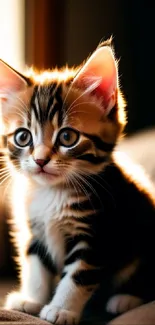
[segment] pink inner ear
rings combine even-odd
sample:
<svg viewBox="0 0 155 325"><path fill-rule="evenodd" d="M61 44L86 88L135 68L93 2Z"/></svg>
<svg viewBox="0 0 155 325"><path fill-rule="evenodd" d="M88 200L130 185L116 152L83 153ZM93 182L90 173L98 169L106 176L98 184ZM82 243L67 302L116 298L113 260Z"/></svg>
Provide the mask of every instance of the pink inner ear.
<svg viewBox="0 0 155 325"><path fill-rule="evenodd" d="M19 91L23 89L26 85L26 81L16 72L10 67L7 64L0 60L0 94L6 94L11 93L9 92ZM4 95L0 96L2 97Z"/></svg>
<svg viewBox="0 0 155 325"><path fill-rule="evenodd" d="M105 47L98 48L92 55L80 71L73 82L80 88L92 88L94 93L97 97L101 97L103 99L104 107L110 109L115 105L116 100L115 96L118 85L118 76L117 67L113 53L110 47L104 46ZM93 82L96 83L93 88ZM96 82L97 78L99 82ZM93 79L96 81L94 82ZM87 80L87 82L84 81ZM110 108L109 107L110 104Z"/></svg>

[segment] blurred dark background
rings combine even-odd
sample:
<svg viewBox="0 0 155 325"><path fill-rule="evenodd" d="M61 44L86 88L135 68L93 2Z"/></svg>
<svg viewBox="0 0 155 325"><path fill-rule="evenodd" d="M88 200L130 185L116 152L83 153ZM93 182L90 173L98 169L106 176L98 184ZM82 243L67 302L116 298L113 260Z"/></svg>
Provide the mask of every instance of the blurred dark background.
<svg viewBox="0 0 155 325"><path fill-rule="evenodd" d="M25 0L25 58L26 64L33 65L39 69L50 68L57 66L61 66L67 63L71 66L80 64L96 47L101 40L105 40L112 35L117 58L120 58L119 70L121 83L128 105L128 121L127 132L129 133L155 125L155 113L153 97L154 91L153 71L155 71L154 49L153 45L154 41L154 20L155 14L154 3L150 1L136 0L126 1L122 0Z"/></svg>

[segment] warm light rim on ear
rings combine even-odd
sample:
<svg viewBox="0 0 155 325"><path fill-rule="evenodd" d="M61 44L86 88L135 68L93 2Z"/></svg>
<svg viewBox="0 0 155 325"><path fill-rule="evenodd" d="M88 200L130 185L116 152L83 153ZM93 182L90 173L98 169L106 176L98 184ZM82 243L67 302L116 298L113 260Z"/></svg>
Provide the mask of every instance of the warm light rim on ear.
<svg viewBox="0 0 155 325"><path fill-rule="evenodd" d="M84 75L86 73L87 69L93 60L94 60L94 68L95 70L96 60L97 62L96 56L102 55L103 57L108 54L109 55L110 55L112 61L113 59L113 63L117 71L117 65L115 59L114 54L111 48L112 47L106 46L102 46L104 47L98 48L92 53L92 54L84 65L77 74L74 80L75 83L77 79L78 79L80 75ZM90 70L91 72L91 67ZM107 54L106 52L107 50ZM92 69L93 71L93 68Z"/></svg>

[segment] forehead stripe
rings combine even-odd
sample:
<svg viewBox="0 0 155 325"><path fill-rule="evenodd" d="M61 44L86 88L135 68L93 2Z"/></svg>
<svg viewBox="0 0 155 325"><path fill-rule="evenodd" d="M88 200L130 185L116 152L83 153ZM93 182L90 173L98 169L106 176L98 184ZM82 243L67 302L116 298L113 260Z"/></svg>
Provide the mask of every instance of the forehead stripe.
<svg viewBox="0 0 155 325"><path fill-rule="evenodd" d="M59 112L59 106L56 102L50 113L48 119L49 117L50 122L52 120L57 112Z"/></svg>
<svg viewBox="0 0 155 325"><path fill-rule="evenodd" d="M61 88L59 85L56 90L55 95L53 99L53 102L55 98L56 102L54 106L52 108L50 112L49 110L48 117L50 121L54 118L54 117L57 112L58 112L58 126L60 127L62 124L63 116L63 112L62 107L63 109L63 103L61 95Z"/></svg>
<svg viewBox="0 0 155 325"><path fill-rule="evenodd" d="M51 109L54 101L54 97L51 96L48 102L48 104L46 110L46 118L49 118Z"/></svg>
<svg viewBox="0 0 155 325"><path fill-rule="evenodd" d="M50 95L49 93L50 97L47 105L46 112L46 118L48 118L50 110L54 100L56 90L57 84L55 83L53 83L50 88Z"/></svg>

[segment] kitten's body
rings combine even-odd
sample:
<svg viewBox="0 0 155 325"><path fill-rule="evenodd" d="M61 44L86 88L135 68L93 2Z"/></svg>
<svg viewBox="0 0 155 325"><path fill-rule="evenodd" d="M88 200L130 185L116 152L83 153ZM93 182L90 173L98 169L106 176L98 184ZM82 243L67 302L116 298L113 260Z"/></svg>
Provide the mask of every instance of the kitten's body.
<svg viewBox="0 0 155 325"><path fill-rule="evenodd" d="M25 81L9 70L1 75L12 74L11 80L15 78L13 89L14 96L7 96L2 92L1 97L5 99L2 109L5 129L4 138L7 145L8 162L12 169L15 180L12 199L14 218L17 229L15 235L21 261L21 292L10 295L7 302L7 307L34 313L39 313L42 318L57 324L73 324L78 322L86 304L102 283L105 288L105 297L103 307L114 313L122 312L146 301L150 301L155 298L154 277L155 266L152 258L154 250L154 234L155 224L154 201L151 194L129 176L121 166L113 155L113 149L125 123L123 109L124 105L119 91L117 77L117 70L111 50L108 46L102 46L78 74L67 80L58 73L48 80L42 81L30 80L29 85L25 85ZM2 71L8 68L2 64ZM25 177L21 178L21 170ZM126 295L116 295L121 293Z"/></svg>

